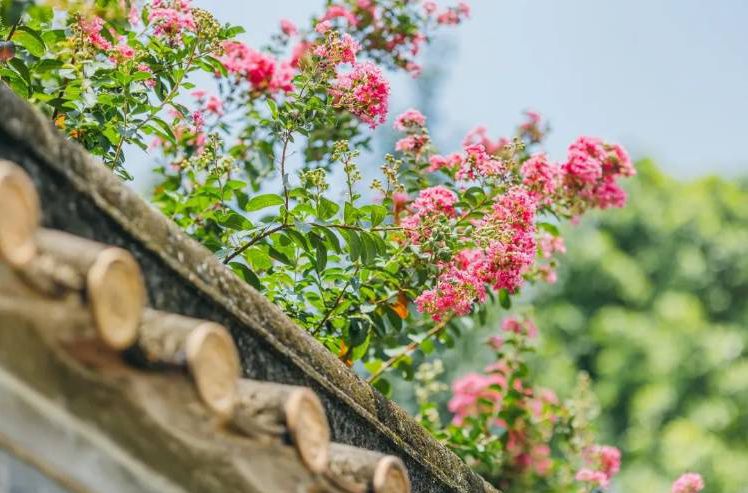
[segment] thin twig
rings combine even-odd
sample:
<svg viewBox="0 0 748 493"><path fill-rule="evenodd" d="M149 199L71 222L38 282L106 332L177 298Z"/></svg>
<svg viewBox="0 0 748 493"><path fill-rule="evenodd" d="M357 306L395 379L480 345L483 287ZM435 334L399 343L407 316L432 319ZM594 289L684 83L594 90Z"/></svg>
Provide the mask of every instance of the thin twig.
<svg viewBox="0 0 748 493"><path fill-rule="evenodd" d="M264 230L264 231L254 238L250 240L243 245L237 249L224 259L223 263L227 264L236 257L241 254L250 247L268 236L289 226L285 224L281 224L272 228Z"/></svg>
<svg viewBox="0 0 748 493"><path fill-rule="evenodd" d="M357 265L354 272L342 289L338 295L331 309L330 309L322 320L312 332L311 331L312 335L316 336L326 322L331 318L333 314L337 309L342 298L344 294L347 289L352 283L353 278L357 275L361 265Z"/></svg>

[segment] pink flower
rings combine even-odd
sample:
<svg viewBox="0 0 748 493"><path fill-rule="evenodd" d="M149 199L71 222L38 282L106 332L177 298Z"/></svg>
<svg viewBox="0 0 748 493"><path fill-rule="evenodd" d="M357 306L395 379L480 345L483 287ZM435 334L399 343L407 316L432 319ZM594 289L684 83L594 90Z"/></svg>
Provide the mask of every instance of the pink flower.
<svg viewBox="0 0 748 493"><path fill-rule="evenodd" d="M396 130L403 132L413 128L421 128L425 126L425 117L422 113L415 109L412 108L405 111L396 118L393 125Z"/></svg>
<svg viewBox="0 0 748 493"><path fill-rule="evenodd" d="M331 5L327 10L323 16L321 20L324 21L328 21L336 18L341 17L345 18L349 25L355 27L358 23L356 16L349 10L343 6L335 5Z"/></svg>
<svg viewBox="0 0 748 493"><path fill-rule="evenodd" d="M620 470L621 456L620 452L616 447L600 445L594 445L584 451L583 457L588 467L583 468L577 473L576 478L578 481L587 482L605 489L611 480Z"/></svg>
<svg viewBox="0 0 748 493"><path fill-rule="evenodd" d="M390 87L379 68L370 62L365 62L354 65L353 71L339 75L333 83L330 92L333 97L335 105L349 111L372 128L385 121L388 109Z"/></svg>
<svg viewBox="0 0 748 493"><path fill-rule="evenodd" d="M606 475L602 472L586 468L583 468L577 472L575 478L577 481L589 483L602 488L606 488L609 484L609 480Z"/></svg>
<svg viewBox="0 0 748 493"><path fill-rule="evenodd" d="M135 50L128 45L124 44L119 44L113 48L114 54L110 56L110 60L116 63L118 63L134 58L135 54Z"/></svg>
<svg viewBox="0 0 748 493"><path fill-rule="evenodd" d="M573 184L582 186L596 183L602 176L602 159L605 157L606 153L601 140L589 137L580 137L569 146L568 161L562 166L566 179Z"/></svg>
<svg viewBox="0 0 748 493"><path fill-rule="evenodd" d="M205 110L216 115L223 115L223 105L221 99L217 96L214 95L210 96L205 104Z"/></svg>
<svg viewBox="0 0 748 493"><path fill-rule="evenodd" d="M673 483L671 491L673 493L697 493L703 489L705 485L701 475L694 473L686 473L681 476Z"/></svg>
<svg viewBox="0 0 748 493"><path fill-rule="evenodd" d="M136 26L140 24L140 13L137 7L134 2L131 5L128 15L128 21L131 27Z"/></svg>
<svg viewBox="0 0 748 493"><path fill-rule="evenodd" d="M422 190L414 202L413 207L419 215L438 214L445 214L450 217L455 216L455 211L454 206L457 201L457 195L451 190L441 185L428 188Z"/></svg>
<svg viewBox="0 0 748 493"><path fill-rule="evenodd" d="M283 34L289 37L292 37L298 34L298 29L296 25L291 21L287 19L282 19L280 22L280 27Z"/></svg>
<svg viewBox="0 0 748 493"><path fill-rule="evenodd" d="M537 337L538 328L531 319L526 319L521 321L513 317L509 317L502 322L502 330L505 332L511 332L520 335L525 335L531 338Z"/></svg>
<svg viewBox="0 0 748 493"><path fill-rule="evenodd" d="M485 147L481 144L473 144L465 147L465 156L458 171L455 176L459 180L474 180L479 177L492 177L500 175L506 171L504 164L500 161L493 158L486 152Z"/></svg>
<svg viewBox="0 0 748 493"><path fill-rule="evenodd" d="M601 209L605 209L613 207L619 208L625 206L627 199L627 193L616 183L615 178L611 176L606 176L599 185L595 187L592 193L592 201Z"/></svg>
<svg viewBox="0 0 748 493"><path fill-rule="evenodd" d="M320 34L324 34L329 31L332 27L332 23L328 20L324 20L317 23L315 27L315 31Z"/></svg>
<svg viewBox="0 0 748 493"><path fill-rule="evenodd" d="M103 19L97 16L86 19L80 18L79 25L84 34L86 34L88 43L101 50L110 50L112 47L112 43L101 35L101 31L105 23Z"/></svg>
<svg viewBox="0 0 748 493"><path fill-rule="evenodd" d="M440 169L446 169L451 170L458 166L462 166L463 158L459 153L454 153L448 156L434 155L430 157L429 162L430 164L426 171L433 172L437 171Z"/></svg>
<svg viewBox="0 0 748 493"><path fill-rule="evenodd" d="M431 15L436 11L438 7L436 3L436 2L429 0L423 3L423 8L425 12L427 15Z"/></svg>
<svg viewBox="0 0 748 493"><path fill-rule="evenodd" d="M561 169L557 166L549 162L545 154L536 154L523 163L520 170L523 180L523 184L529 188L537 197L539 201L547 204L551 202L554 195L560 185L561 173Z"/></svg>
<svg viewBox="0 0 748 493"><path fill-rule="evenodd" d="M455 380L452 385L453 395L448 404L449 411L453 413L453 423L460 425L466 417L475 415L488 405L481 402L486 401L493 402L496 407L500 407L503 396L499 388L506 388L506 377L500 374L483 375L476 373L470 373Z"/></svg>
<svg viewBox="0 0 748 493"><path fill-rule="evenodd" d="M544 258L548 259L552 257L554 253L566 253L566 247L563 237L553 235L549 233L544 233L540 235L540 241L539 241L541 253Z"/></svg>
<svg viewBox="0 0 748 493"><path fill-rule="evenodd" d="M419 135L409 135L401 139L396 143L395 148L398 151L406 153L418 154L429 142L429 136L425 134L421 134Z"/></svg>
<svg viewBox="0 0 748 493"><path fill-rule="evenodd" d="M475 144L479 144L483 145L489 155L494 155L510 142L508 138L501 137L494 141L488 136L487 129L483 126L476 126L467 133L463 140L462 145L464 148Z"/></svg>
<svg viewBox="0 0 748 493"><path fill-rule="evenodd" d="M194 32L197 27L192 14L191 3L189 0L153 0L148 16L149 21L153 26L154 35L169 39L174 42L181 40L181 35L183 31L189 31Z"/></svg>
<svg viewBox="0 0 748 493"><path fill-rule="evenodd" d="M271 56L253 49L242 42L234 41L227 41L223 43L224 53L221 60L227 71L247 79L255 91L266 91L273 93L280 91L290 92L293 88L292 81L295 71L288 62L280 62Z"/></svg>
<svg viewBox="0 0 748 493"><path fill-rule="evenodd" d="M207 91L203 89L195 89L190 93L194 98L198 100L202 100L206 97L207 93Z"/></svg>
<svg viewBox="0 0 748 493"><path fill-rule="evenodd" d="M361 48L360 44L351 36L347 32L340 36L332 36L327 38L324 43L317 46L314 51L315 54L331 65L336 65L342 63L346 63L355 64L357 54Z"/></svg>
<svg viewBox="0 0 748 493"><path fill-rule="evenodd" d="M309 41L302 40L292 47L291 51L290 62L291 67L298 68L301 60L306 56L310 49L313 45Z"/></svg>
<svg viewBox="0 0 748 493"><path fill-rule="evenodd" d="M460 316L469 314L475 301L485 302L487 293L483 281L473 273L460 270L450 265L446 270L441 273L434 288L423 292L415 301L416 306L419 312L429 314L437 322L450 313Z"/></svg>

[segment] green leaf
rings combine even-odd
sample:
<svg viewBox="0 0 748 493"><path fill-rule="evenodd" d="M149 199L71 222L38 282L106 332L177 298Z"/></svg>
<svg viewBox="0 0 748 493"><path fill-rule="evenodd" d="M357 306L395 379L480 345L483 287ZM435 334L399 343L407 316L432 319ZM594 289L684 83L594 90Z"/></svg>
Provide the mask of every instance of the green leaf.
<svg viewBox="0 0 748 493"><path fill-rule="evenodd" d="M243 264L238 262L232 262L228 264L236 274L246 282L254 287L258 290L262 290L263 288L261 282L257 276L250 268Z"/></svg>
<svg viewBox="0 0 748 493"><path fill-rule="evenodd" d="M503 308L507 310L511 308L511 299L509 294L507 290L502 288L499 292L499 300L500 304Z"/></svg>
<svg viewBox="0 0 748 493"><path fill-rule="evenodd" d="M340 242L336 234L329 228L321 226L317 226L319 227L315 227L315 231L318 231L322 233L330 246L336 253L342 253Z"/></svg>
<svg viewBox="0 0 748 493"><path fill-rule="evenodd" d="M539 222L537 224L539 228L549 233L555 237L556 237L560 236L560 232L557 226L553 224L545 222Z"/></svg>
<svg viewBox="0 0 748 493"><path fill-rule="evenodd" d="M321 197L317 205L317 214L318 218L325 221L329 219L335 215L339 210L340 206L336 203L324 197Z"/></svg>
<svg viewBox="0 0 748 493"><path fill-rule="evenodd" d="M284 204L284 199L280 195L274 194L261 194L253 197L248 201L246 205L245 210L249 212L257 211L269 207L276 206Z"/></svg>
<svg viewBox="0 0 748 493"><path fill-rule="evenodd" d="M46 50L45 42L38 32L26 26L18 26L13 36L13 41L27 49L30 54L36 57L42 57Z"/></svg>
<svg viewBox="0 0 748 493"><path fill-rule="evenodd" d="M369 214L372 227L375 227L382 223L388 212L387 208L383 206L376 204L371 205L367 205L360 208L360 211Z"/></svg>
<svg viewBox="0 0 748 493"><path fill-rule="evenodd" d="M270 99L267 99L267 105L273 117L273 119L278 119L278 109L277 104L272 98L268 98Z"/></svg>
<svg viewBox="0 0 748 493"><path fill-rule="evenodd" d="M374 388L376 389L386 397L390 397L392 392L392 387L389 381L383 378L379 378L376 382L373 383Z"/></svg>
<svg viewBox="0 0 748 493"><path fill-rule="evenodd" d="M349 230L341 230L340 233L343 237L348 247L348 251L351 261L355 261L361 257L362 248L362 244L361 240L355 231Z"/></svg>

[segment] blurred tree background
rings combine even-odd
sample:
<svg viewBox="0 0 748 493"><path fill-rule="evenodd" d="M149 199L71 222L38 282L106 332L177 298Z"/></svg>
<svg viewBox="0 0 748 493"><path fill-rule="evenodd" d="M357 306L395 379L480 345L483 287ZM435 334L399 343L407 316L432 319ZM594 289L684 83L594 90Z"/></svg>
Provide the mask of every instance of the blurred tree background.
<svg viewBox="0 0 748 493"><path fill-rule="evenodd" d="M565 232L569 252L562 261L558 284L533 294L541 336L535 365L542 384L559 390L562 395L572 387L579 369L591 374L601 406L600 426L603 440L621 446L625 465L613 491L627 492L668 491L670 482L686 469L704 474L708 492L748 492L748 236L748 183L709 178L683 183L662 174L652 161L638 163L639 176L629 186L630 202L625 209L606 213Z"/></svg>

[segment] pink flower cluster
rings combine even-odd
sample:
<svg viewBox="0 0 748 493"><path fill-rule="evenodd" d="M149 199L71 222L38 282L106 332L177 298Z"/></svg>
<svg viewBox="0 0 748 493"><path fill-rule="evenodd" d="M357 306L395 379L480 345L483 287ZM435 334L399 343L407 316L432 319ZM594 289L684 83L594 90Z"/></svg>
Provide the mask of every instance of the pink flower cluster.
<svg viewBox="0 0 748 493"><path fill-rule="evenodd" d="M166 38L174 42L181 40L182 31L189 31L194 32L196 29L196 24L192 13L191 0L153 0L151 6L148 16L149 21L153 26L153 31L156 36Z"/></svg>
<svg viewBox="0 0 748 493"><path fill-rule="evenodd" d="M429 171L436 171L440 169L455 170L455 178L464 181L469 181L481 178L499 177L508 170L502 161L495 158L487 152L483 144L478 143L476 144L469 144L464 147L464 153L455 153L448 156L435 155L430 158L430 162Z"/></svg>
<svg viewBox="0 0 748 493"><path fill-rule="evenodd" d="M247 80L250 84L253 91L260 92L267 92L272 94L281 91L289 92L293 90L292 82L295 72L289 63L280 61L269 55L256 50L239 41L227 41L223 43L224 53L220 60L229 72Z"/></svg>
<svg viewBox="0 0 748 493"><path fill-rule="evenodd" d="M509 317L502 322L501 329L505 332L513 333L519 335L525 336L529 338L533 338L537 336L538 330L534 322L528 318L521 320L514 317Z"/></svg>
<svg viewBox="0 0 748 493"><path fill-rule="evenodd" d="M551 203L561 184L562 171L560 167L550 162L545 154L537 154L532 156L523 163L520 170L523 184L531 191L538 200L547 205Z"/></svg>
<svg viewBox="0 0 748 493"><path fill-rule="evenodd" d="M438 12L438 7L436 2L430 0L423 3L423 9L428 16L435 16L438 24L447 25L455 25L460 23L470 15L470 8L468 4L464 2L460 2L457 6L444 9L442 12Z"/></svg>
<svg viewBox="0 0 748 493"><path fill-rule="evenodd" d="M463 139L462 146L465 147L475 144L482 144L488 154L495 155L511 142L505 137L500 137L493 141L489 136L486 127L482 126L477 126L469 131Z"/></svg>
<svg viewBox="0 0 748 493"><path fill-rule="evenodd" d="M430 141L428 134L419 134L417 135L409 135L397 141L395 145L395 149L400 152L418 155Z"/></svg>
<svg viewBox="0 0 748 493"><path fill-rule="evenodd" d="M291 21L287 19L282 19L280 22L280 27L282 32L285 36L292 37L297 35L299 31L297 26Z"/></svg>
<svg viewBox="0 0 748 493"><path fill-rule="evenodd" d="M435 288L423 292L415 301L418 311L432 314L432 318L436 321L440 321L443 313L451 313L460 316L466 315L470 313L475 302L485 302L487 294L484 282L472 272L459 269L456 265L450 263L440 275Z"/></svg>
<svg viewBox="0 0 748 493"><path fill-rule="evenodd" d="M499 408L503 395L502 389L507 386L507 378L502 374L497 372L488 374L470 373L452 382L452 396L448 403L448 409L453 415L452 422L457 425L461 425L466 417L474 416L481 412L480 401L485 400L494 403L495 408Z"/></svg>
<svg viewBox="0 0 748 493"><path fill-rule="evenodd" d="M535 144L542 141L547 131L547 124L545 127L542 122L542 116L536 111L529 110L525 112L527 120L520 125L519 130L520 136L531 143Z"/></svg>
<svg viewBox="0 0 748 493"><path fill-rule="evenodd" d="M92 16L91 18L85 19L81 18L79 22L80 28L87 37L88 42L95 47L101 50L110 50L112 47L112 43L101 34L102 28L104 27L105 21L101 18L97 16Z"/></svg>
<svg viewBox="0 0 748 493"><path fill-rule="evenodd" d="M408 237L414 244L418 244L431 236L432 227L437 224L455 216L456 211L454 206L458 200L457 196L452 190L440 185L422 190L412 205L412 214L403 219L401 223Z"/></svg>
<svg viewBox="0 0 748 493"><path fill-rule="evenodd" d="M364 62L355 65L350 72L339 74L332 84L330 91L335 105L348 111L373 128L385 121L388 110L390 87L379 68L371 62Z"/></svg>
<svg viewBox="0 0 748 493"><path fill-rule="evenodd" d="M395 120L393 126L397 131L404 132L414 129L420 130L425 126L426 118L421 112L415 109L411 108L398 116Z"/></svg>
<svg viewBox="0 0 748 493"><path fill-rule="evenodd" d="M616 447L600 445L595 445L584 451L583 457L587 466L579 470L576 475L576 481L585 482L601 488L607 488L611 479L620 471L621 457L620 451Z"/></svg>
<svg viewBox="0 0 748 493"><path fill-rule="evenodd" d="M672 486L671 493L697 493L703 489L705 485L701 475L694 473L685 473L674 482Z"/></svg>
<svg viewBox="0 0 748 493"><path fill-rule="evenodd" d="M617 144L608 144L597 138L582 136L572 143L569 148L567 161L561 166L563 173L563 182L567 194L578 196L588 204L603 209L611 207L622 207L626 201L626 194L617 184L616 179L622 176L626 177L635 175L636 172L625 150Z"/></svg>
<svg viewBox="0 0 748 493"><path fill-rule="evenodd" d="M223 115L224 113L222 100L217 95L208 95L206 91L202 89L197 89L192 91L191 95L196 98L197 102L202 106L202 110L217 116Z"/></svg>
<svg viewBox="0 0 748 493"><path fill-rule="evenodd" d="M358 23L358 19L350 10L343 6L339 5L331 5L326 11L322 17L321 16L320 22L330 21L337 18L344 18L351 27L355 27Z"/></svg>
<svg viewBox="0 0 748 493"><path fill-rule="evenodd" d="M325 41L317 46L314 51L314 54L320 57L324 63L334 66L343 63L356 64L356 54L361 50L360 44L352 37L347 33L342 34L342 37L333 32L333 35L327 37Z"/></svg>
<svg viewBox="0 0 748 493"><path fill-rule="evenodd" d="M535 224L536 203L525 189L514 187L498 198L490 214L476 223L476 235L486 240L485 246L462 251L455 255L451 262L443 265L435 287L422 293L415 301L419 311L431 315L434 320L440 320L447 314L463 315L469 313L473 303L485 301L485 285L514 292L523 284L523 274L533 265L536 255ZM404 219L402 224L412 242L419 243L429 236L434 218L417 210L415 214ZM441 218L454 216L454 198L450 207Z"/></svg>

